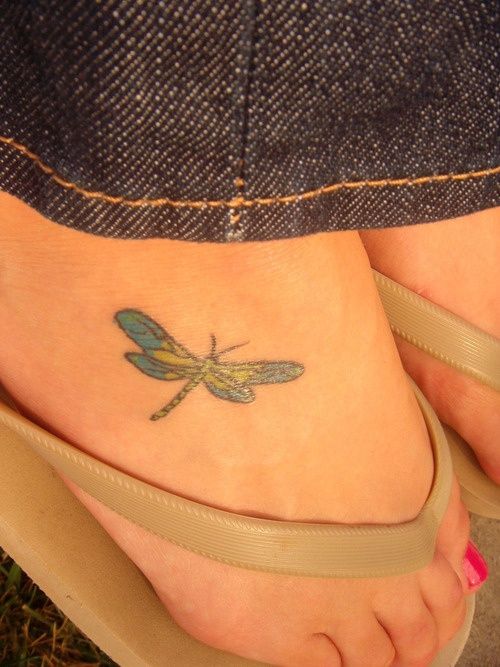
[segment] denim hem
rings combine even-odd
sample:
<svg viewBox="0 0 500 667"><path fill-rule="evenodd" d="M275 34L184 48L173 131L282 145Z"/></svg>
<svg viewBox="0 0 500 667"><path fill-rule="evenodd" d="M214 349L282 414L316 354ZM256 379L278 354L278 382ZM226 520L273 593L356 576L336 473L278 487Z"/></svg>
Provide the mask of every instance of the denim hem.
<svg viewBox="0 0 500 667"><path fill-rule="evenodd" d="M124 239L163 238L201 242L261 241L302 236L320 232L370 229L417 224L453 218L500 205L500 167L490 167L461 174L440 174L382 179L374 178L357 182L330 184L311 192L292 193L246 200L242 197L229 200L203 201L135 200L102 192L90 191L65 178L20 144L3 140L0 144L0 188L24 201L52 221L87 233ZM232 214L244 219L245 224L232 234L227 220Z"/></svg>

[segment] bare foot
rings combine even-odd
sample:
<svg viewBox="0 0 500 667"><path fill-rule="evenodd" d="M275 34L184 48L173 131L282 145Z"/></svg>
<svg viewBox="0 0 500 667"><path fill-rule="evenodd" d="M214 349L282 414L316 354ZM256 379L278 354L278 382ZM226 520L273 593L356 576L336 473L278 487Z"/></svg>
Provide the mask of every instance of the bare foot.
<svg viewBox="0 0 500 667"><path fill-rule="evenodd" d="M0 354L1 380L33 419L89 453L148 482L194 500L242 514L298 521L397 523L415 518L426 499L433 477L433 462L425 424L402 367L381 307L359 235L348 231L283 241L225 246L156 240L130 241L93 237L51 223L7 195L0 202ZM173 618L189 633L207 644L251 659L288 667L425 666L460 627L464 618L466 585L462 564L469 533L468 518L456 485L440 531L434 560L426 568L407 575L376 579L304 578L249 571L204 558L161 539L115 514L68 481L68 485L149 579ZM199 357L208 353L213 333L219 349L249 342L225 354L228 361L285 360L304 365L303 375L287 382L255 387L255 401L242 404L222 399L199 385L161 418L152 422L149 417L172 399L185 383L159 381L141 372L123 354L138 351L113 320L116 312L128 308L140 309Z"/></svg>
<svg viewBox="0 0 500 667"><path fill-rule="evenodd" d="M493 335L500 338L500 301L498 297L498 288L500 284L500 208L495 208L452 220L409 227L365 231L360 234L373 267L384 274ZM472 447L486 473L496 482L500 484L500 393L463 374L397 337L399 351L405 367L422 389L441 419L455 429Z"/></svg>

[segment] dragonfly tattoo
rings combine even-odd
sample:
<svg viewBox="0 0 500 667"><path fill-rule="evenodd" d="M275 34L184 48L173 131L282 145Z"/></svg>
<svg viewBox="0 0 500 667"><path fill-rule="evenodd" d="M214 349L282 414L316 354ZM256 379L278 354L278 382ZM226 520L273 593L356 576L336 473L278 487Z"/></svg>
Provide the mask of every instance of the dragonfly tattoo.
<svg viewBox="0 0 500 667"><path fill-rule="evenodd" d="M146 375L161 380L188 380L187 384L163 407L150 416L150 420L157 420L165 416L185 398L187 394L201 383L216 397L239 403L249 403L255 400L255 395L250 385L288 382L297 378L304 372L304 367L299 363L287 361L220 362L221 355L248 343L237 344L220 351L216 351L216 337L211 334L211 351L206 357L197 357L179 343L155 321L140 311L132 309L118 311L115 317L116 322L129 338L142 348L143 353L133 352L124 353L125 358Z"/></svg>

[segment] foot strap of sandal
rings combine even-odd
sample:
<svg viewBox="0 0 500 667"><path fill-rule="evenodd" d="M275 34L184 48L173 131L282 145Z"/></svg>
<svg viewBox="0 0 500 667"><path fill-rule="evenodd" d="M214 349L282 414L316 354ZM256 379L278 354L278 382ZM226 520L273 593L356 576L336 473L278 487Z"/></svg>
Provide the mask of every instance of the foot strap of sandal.
<svg viewBox="0 0 500 667"><path fill-rule="evenodd" d="M204 556L241 568L299 576L326 577L377 577L400 574L420 569L433 559L437 532L449 500L452 478L452 467L446 439L439 420L418 387L408 376L425 419L433 449L435 468L433 483L425 505L414 520L398 524L363 524L356 525L296 522L258 518L230 512L189 500L151 485L118 470L81 451L45 430L3 403L0 403L0 422L23 437L42 458L88 493L124 517L173 543ZM0 393L0 398L8 403L9 397Z"/></svg>
<svg viewBox="0 0 500 667"><path fill-rule="evenodd" d="M393 332L425 352L500 392L500 340L456 315L405 287L373 269L374 278L388 319Z"/></svg>

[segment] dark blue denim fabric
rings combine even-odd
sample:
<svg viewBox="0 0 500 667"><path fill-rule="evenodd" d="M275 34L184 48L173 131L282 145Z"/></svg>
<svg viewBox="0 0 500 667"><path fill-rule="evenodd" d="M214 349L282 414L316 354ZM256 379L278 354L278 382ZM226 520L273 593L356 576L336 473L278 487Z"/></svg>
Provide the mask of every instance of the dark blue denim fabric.
<svg viewBox="0 0 500 667"><path fill-rule="evenodd" d="M126 238L158 237L221 242L285 238L329 230L364 229L413 224L454 217L500 204L498 157L498 3L494 0L333 0L327 1L179 0L0 0L0 187L26 201L50 219L93 234Z"/></svg>

